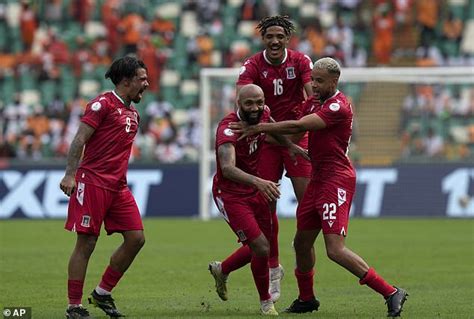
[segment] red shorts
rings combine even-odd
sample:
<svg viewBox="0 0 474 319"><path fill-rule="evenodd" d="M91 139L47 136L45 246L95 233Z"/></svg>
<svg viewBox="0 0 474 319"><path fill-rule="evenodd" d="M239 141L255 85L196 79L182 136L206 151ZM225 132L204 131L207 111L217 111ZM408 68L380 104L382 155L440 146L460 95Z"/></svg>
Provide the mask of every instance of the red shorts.
<svg viewBox="0 0 474 319"><path fill-rule="evenodd" d="M258 168L259 174L262 178L276 182L280 180L283 174L285 168L287 177L304 177L311 178L311 162L299 156L296 157L297 162L295 163L290 156L287 147L267 143L263 143ZM306 133L303 138L297 144L307 150L308 147L308 136Z"/></svg>
<svg viewBox="0 0 474 319"><path fill-rule="evenodd" d="M297 220L297 230L317 230L322 229L324 234L338 234L346 236L348 227L350 209L352 200L355 190L355 177L351 178L343 178L333 179L330 183L319 180L311 179L301 202L298 207L296 214Z"/></svg>
<svg viewBox="0 0 474 319"><path fill-rule="evenodd" d="M259 237L263 233L269 240L271 233L272 223L270 207L268 203L260 193L253 195L240 195L226 193L213 189L213 196L215 203L221 214L242 243L248 243Z"/></svg>
<svg viewBox="0 0 474 319"><path fill-rule="evenodd" d="M137 205L131 191L127 188L121 192L116 192L90 184L86 184L78 182L77 187L70 197L68 209L68 215L65 227L68 230L83 234L89 234L99 236L102 223L104 223L105 229L108 235L113 233L134 230L143 230L143 226Z"/></svg>

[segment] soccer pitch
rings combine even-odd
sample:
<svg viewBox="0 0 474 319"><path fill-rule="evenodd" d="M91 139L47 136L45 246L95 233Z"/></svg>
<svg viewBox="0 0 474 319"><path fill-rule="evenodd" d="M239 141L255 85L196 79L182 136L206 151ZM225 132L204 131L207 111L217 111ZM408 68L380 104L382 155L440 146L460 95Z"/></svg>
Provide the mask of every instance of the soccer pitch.
<svg viewBox="0 0 474 319"><path fill-rule="evenodd" d="M205 222L189 219L145 219L146 244L132 266L115 289L113 294L119 309L131 318L260 318L258 297L248 266L230 275L228 285L230 301L222 302L214 292L214 281L207 269L208 261L221 260L238 247L235 237L222 219ZM407 289L410 294L402 318L474 318L474 219L354 219L350 222L347 246L362 256L389 282ZM2 220L0 224L0 308L13 306L32 307L33 318L63 318L67 300L67 262L74 244L75 235L63 230L63 220ZM358 282L350 273L327 259L321 237L317 242L317 264L315 281L316 293L321 302L320 310L316 313L300 315L279 314L283 317L306 318L385 318L386 308L383 298ZM298 294L293 272L294 260L291 244L295 226L293 218L280 223L280 255L286 274L282 282L282 297L276 305L277 311L283 311ZM106 236L103 232L90 261L84 292L84 304L89 293L97 284L111 254L121 241L121 235ZM87 307L95 318L107 318L98 308Z"/></svg>

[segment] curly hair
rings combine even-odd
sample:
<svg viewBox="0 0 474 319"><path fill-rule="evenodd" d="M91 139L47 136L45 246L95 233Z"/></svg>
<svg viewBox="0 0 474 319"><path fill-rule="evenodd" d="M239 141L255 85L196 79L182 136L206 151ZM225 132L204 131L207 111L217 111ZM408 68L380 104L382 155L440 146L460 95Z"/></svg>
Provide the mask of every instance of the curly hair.
<svg viewBox="0 0 474 319"><path fill-rule="evenodd" d="M125 56L114 61L106 73L105 76L106 79L110 78L114 85L118 85L122 80L124 78L133 78L136 74L138 69L141 68L147 69L143 61L131 56Z"/></svg>
<svg viewBox="0 0 474 319"><path fill-rule="evenodd" d="M279 26L283 28L285 32L286 35L289 36L295 31L295 25L290 21L289 16L285 16L277 15L276 16L266 17L261 20L260 21L256 28L256 29L260 31L261 35L264 36L268 28L272 26Z"/></svg>

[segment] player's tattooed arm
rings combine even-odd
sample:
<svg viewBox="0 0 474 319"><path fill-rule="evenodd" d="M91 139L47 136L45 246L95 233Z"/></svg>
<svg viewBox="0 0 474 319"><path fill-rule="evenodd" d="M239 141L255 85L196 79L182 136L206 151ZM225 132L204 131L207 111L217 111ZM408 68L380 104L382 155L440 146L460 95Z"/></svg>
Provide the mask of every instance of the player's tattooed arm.
<svg viewBox="0 0 474 319"><path fill-rule="evenodd" d="M70 147L67 159L67 165L65 175L62 180L60 184L60 189L69 197L76 187L75 178L75 174L79 164L82 154L85 143L87 142L92 135L94 133L95 129L89 125L81 122L78 130L70 146Z"/></svg>
<svg viewBox="0 0 474 319"><path fill-rule="evenodd" d="M265 180L253 175L247 173L237 167L236 168L235 148L233 144L229 143L224 143L218 147L218 158L222 173L224 177L236 182L255 186L265 197L268 201L274 201L278 199L280 195L278 184L271 181Z"/></svg>

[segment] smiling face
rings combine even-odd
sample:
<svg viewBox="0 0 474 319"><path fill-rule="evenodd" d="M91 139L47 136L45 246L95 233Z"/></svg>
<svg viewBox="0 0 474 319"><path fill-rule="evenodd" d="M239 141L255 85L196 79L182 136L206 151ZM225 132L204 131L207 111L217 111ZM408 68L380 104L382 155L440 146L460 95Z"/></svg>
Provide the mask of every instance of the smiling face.
<svg viewBox="0 0 474 319"><path fill-rule="evenodd" d="M262 37L262 39L266 49L266 58L273 64L278 64L282 62L284 58L285 50L288 44L289 40L289 36L285 32L284 28L280 26L272 26L267 28L265 33Z"/></svg>
<svg viewBox="0 0 474 319"><path fill-rule="evenodd" d="M139 103L142 98L143 94L143 92L147 89L149 85L148 80L147 73L146 69L142 68L138 68L135 76L128 80L128 91L127 95L128 99L134 102L135 103Z"/></svg>
<svg viewBox="0 0 474 319"><path fill-rule="evenodd" d="M251 84L241 88L238 101L239 112L241 119L245 121L250 125L258 124L263 113L264 107L264 94L260 87Z"/></svg>

